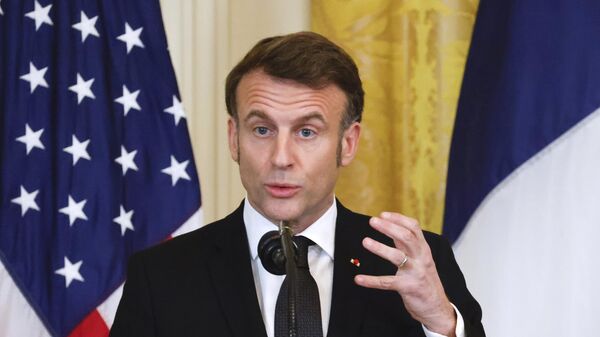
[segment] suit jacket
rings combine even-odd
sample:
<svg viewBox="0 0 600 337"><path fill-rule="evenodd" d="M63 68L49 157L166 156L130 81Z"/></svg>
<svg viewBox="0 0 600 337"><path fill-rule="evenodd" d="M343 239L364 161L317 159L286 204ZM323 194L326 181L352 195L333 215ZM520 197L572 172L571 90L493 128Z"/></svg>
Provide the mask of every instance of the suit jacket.
<svg viewBox="0 0 600 337"><path fill-rule="evenodd" d="M267 337L254 284L247 237L243 220L243 204L230 215L204 227L133 255L129 261L127 279L110 336L146 336ZM351 212L338 202L338 214L336 224L332 301L328 337L424 337L421 324L413 319L406 311L400 296L395 292L367 289L354 284L355 274L390 275L397 271L395 266L365 250L360 242L366 236L392 245L390 240L368 226L369 217ZM459 309L463 317L468 337L484 336L480 306L467 290L464 279L448 243L436 234L424 232L449 300ZM360 268L349 262L352 257L361 260Z"/></svg>

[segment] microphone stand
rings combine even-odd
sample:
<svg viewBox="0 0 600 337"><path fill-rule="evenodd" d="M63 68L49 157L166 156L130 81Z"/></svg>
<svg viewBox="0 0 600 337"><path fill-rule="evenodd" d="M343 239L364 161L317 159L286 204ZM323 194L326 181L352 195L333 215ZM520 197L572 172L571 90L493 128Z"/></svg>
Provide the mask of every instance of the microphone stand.
<svg viewBox="0 0 600 337"><path fill-rule="evenodd" d="M283 250L286 258L286 262L285 266L288 283L287 295L288 297L288 325L289 337L297 337L296 305L297 285L296 287L297 279L297 270L294 250L292 238L293 234L291 229L288 225L288 222L282 220L279 224L279 229Z"/></svg>

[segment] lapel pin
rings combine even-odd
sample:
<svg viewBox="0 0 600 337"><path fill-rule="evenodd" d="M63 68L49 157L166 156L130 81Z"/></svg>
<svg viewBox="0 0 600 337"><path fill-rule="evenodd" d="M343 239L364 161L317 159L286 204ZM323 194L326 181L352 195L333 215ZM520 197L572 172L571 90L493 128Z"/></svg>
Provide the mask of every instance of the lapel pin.
<svg viewBox="0 0 600 337"><path fill-rule="evenodd" d="M350 260L350 264L351 262L354 266L359 267L360 267L360 263L359 259L355 258L351 258Z"/></svg>

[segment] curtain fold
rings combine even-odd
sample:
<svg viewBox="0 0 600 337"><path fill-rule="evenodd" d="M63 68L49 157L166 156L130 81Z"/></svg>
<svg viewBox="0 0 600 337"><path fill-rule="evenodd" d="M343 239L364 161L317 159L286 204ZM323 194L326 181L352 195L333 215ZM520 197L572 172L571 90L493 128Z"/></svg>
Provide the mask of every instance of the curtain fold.
<svg viewBox="0 0 600 337"><path fill-rule="evenodd" d="M311 29L330 38L349 52L358 64L366 94L362 137L357 157L350 167L343 169L335 193L351 208L367 214L375 215L382 211L398 211L420 220L422 228L440 233L442 225L447 165L451 136L461 82L478 4L477 0L434 1L333 0L329 1L311 1Z"/></svg>

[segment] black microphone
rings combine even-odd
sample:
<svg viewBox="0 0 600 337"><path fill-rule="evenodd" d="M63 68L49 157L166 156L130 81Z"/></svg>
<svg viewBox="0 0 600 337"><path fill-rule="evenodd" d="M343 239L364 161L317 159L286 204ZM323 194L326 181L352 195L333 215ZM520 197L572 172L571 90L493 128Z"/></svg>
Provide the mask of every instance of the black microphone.
<svg viewBox="0 0 600 337"><path fill-rule="evenodd" d="M265 269L272 274L277 275L285 275L286 271L285 267L286 261L285 253L281 241L281 237L278 231L268 231L260 240L258 246L258 254L262 264Z"/></svg>
<svg viewBox="0 0 600 337"><path fill-rule="evenodd" d="M288 260L287 256L289 256L294 270L296 266L295 265L297 252L297 248L292 239L291 229L282 221L280 224L280 231L270 231L263 235L258 244L258 254L262 264L265 269L272 274L277 275L286 275L286 265ZM292 247L290 251L286 252L285 246Z"/></svg>

